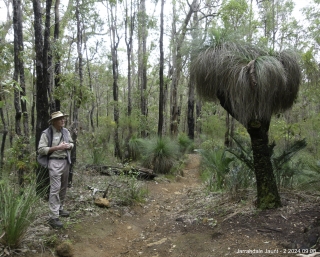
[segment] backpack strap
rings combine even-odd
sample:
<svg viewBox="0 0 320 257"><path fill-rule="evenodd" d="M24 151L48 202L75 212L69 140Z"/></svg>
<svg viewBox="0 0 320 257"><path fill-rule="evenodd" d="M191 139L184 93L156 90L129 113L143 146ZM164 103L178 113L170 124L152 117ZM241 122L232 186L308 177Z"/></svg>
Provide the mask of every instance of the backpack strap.
<svg viewBox="0 0 320 257"><path fill-rule="evenodd" d="M52 146L53 136L53 130L51 126L50 125L47 129L42 132L43 133L45 133L47 137L48 141L48 146L50 147ZM49 156L53 153L51 153L47 155L49 159Z"/></svg>

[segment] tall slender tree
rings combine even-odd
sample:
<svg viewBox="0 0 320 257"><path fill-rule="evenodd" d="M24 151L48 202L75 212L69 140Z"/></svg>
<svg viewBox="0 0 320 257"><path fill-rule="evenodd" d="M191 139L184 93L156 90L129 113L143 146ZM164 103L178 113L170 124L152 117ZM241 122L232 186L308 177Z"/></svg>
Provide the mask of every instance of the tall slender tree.
<svg viewBox="0 0 320 257"><path fill-rule="evenodd" d="M164 25L164 21L163 17L164 11L164 0L161 0L160 24L160 59L159 78L159 110L158 129L158 136L162 136L164 120L164 54L163 45Z"/></svg>
<svg viewBox="0 0 320 257"><path fill-rule="evenodd" d="M184 42L187 30L188 25L193 13L198 11L198 0L193 0L191 4L189 5L189 9L183 22L180 29L176 33L175 26L173 29L173 35L174 39L172 55L173 65L173 69L171 85L171 108L170 131L172 135L176 135L178 133L178 129L180 112L178 105L178 88L181 70L182 70L182 46Z"/></svg>
<svg viewBox="0 0 320 257"><path fill-rule="evenodd" d="M14 44L14 58L15 66L14 73L16 83L20 82L19 83L19 90L15 89L15 95L14 99L16 112L16 131L17 135L21 136L21 151L20 158L23 159L28 152L29 142L29 129L27 108L25 95L26 96L25 78L24 67L23 52L24 54L23 36L22 17L22 13L21 0L14 0L13 3ZM24 179L24 171L25 167L18 167L19 183L22 187ZM23 117L23 136L21 130L20 123L21 117Z"/></svg>
<svg viewBox="0 0 320 257"><path fill-rule="evenodd" d="M61 63L60 58L61 60L60 52L57 45L58 45L60 34L60 15L59 10L60 4L60 0L56 0L55 3L55 14L54 33L54 37L55 49L54 54L55 58L54 59L55 63L54 76L54 84L55 88L59 88L61 84L60 75L61 77ZM59 99L55 99L54 108L56 111L60 110L60 101Z"/></svg>
<svg viewBox="0 0 320 257"><path fill-rule="evenodd" d="M118 27L117 20L117 4L109 2L108 12L109 10L108 20L110 32L110 44L112 59L112 65L113 85L113 89L114 111L114 119L116 126L114 133L115 155L117 157L121 160L122 156L119 139L119 100L118 102L119 93L118 78L119 80L118 59L118 48L120 39L118 34L117 25Z"/></svg>
<svg viewBox="0 0 320 257"><path fill-rule="evenodd" d="M15 118L15 133L20 136L22 135L21 128L21 117L20 94L20 90L17 88L20 88L19 81L20 73L20 69L21 67L20 62L23 62L22 57L21 59L22 50L24 50L19 48L24 46L19 44L21 43L19 39L23 37L19 34L21 30L22 33L22 29L20 30L18 26L22 26L20 8L21 2L17 0L13 0L13 18L14 38L14 72L13 79L16 85L15 87L14 94L14 105L16 113Z"/></svg>
<svg viewBox="0 0 320 257"><path fill-rule="evenodd" d="M146 123L148 113L147 94L147 56L148 58L147 51L147 19L148 17L146 11L146 0L140 0L138 19L139 23L138 27L139 47L138 52L139 50L138 65L138 78L140 89L140 108L143 121L141 129L141 136L146 138L147 134L147 121Z"/></svg>
<svg viewBox="0 0 320 257"><path fill-rule="evenodd" d="M35 146L36 150L40 139L42 131L46 129L48 125L49 116L48 109L49 111L48 95L47 97L48 88L45 82L44 75L47 71L43 69L48 66L43 64L44 60L43 56L47 53L48 42L44 46L44 42L49 40L49 36L50 22L46 22L46 26L49 26L46 29L47 33L45 33L46 36L44 41L43 35L42 26L42 14L41 5L39 0L33 0L34 22L35 45L36 59L36 133ZM48 188L49 182L49 177L48 173L42 172L41 169L36 169L38 186L37 191L38 193L43 192L44 188ZM48 12L46 14L50 15L51 1L49 0L46 3ZM46 18L49 20L51 18Z"/></svg>

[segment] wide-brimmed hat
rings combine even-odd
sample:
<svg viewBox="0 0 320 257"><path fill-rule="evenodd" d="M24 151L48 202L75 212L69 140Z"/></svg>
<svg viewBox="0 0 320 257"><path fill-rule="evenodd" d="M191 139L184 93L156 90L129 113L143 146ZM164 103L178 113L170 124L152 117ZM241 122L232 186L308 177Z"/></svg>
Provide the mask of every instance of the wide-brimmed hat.
<svg viewBox="0 0 320 257"><path fill-rule="evenodd" d="M53 112L51 115L51 119L48 121L49 123L53 120L58 118L65 117L69 116L70 115L64 114L60 111L56 111L58 112Z"/></svg>

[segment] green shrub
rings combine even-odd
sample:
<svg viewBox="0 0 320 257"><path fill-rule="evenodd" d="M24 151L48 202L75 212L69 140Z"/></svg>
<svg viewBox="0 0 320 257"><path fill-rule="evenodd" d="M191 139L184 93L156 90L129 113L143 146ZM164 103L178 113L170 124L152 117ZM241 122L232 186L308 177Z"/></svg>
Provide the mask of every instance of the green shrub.
<svg viewBox="0 0 320 257"><path fill-rule="evenodd" d="M143 148L145 143L145 140L141 138L137 138L136 136L132 136L130 140L129 141L129 149L130 153L129 155L131 158L131 160L135 161L141 158L141 153L143 152Z"/></svg>
<svg viewBox="0 0 320 257"><path fill-rule="evenodd" d="M178 142L180 150L181 153L184 154L190 152L194 149L194 145L193 140L192 140L184 133L178 135Z"/></svg>
<svg viewBox="0 0 320 257"><path fill-rule="evenodd" d="M243 194L248 188L252 187L255 182L255 177L253 171L246 166L236 160L235 161L232 166L231 164L230 170L226 177L226 189L231 195L233 199L235 199L239 200L247 197Z"/></svg>
<svg viewBox="0 0 320 257"><path fill-rule="evenodd" d="M273 170L276 180L278 188L283 187L292 187L293 181L293 177L298 174L302 172L303 168L303 163L300 161L294 161L293 157L301 150L307 146L305 139L301 140L297 140L290 142L284 150L279 149L275 152L275 143L269 146L271 154L271 159ZM234 155L237 159L249 169L254 173L254 162L251 148L244 142L240 142L240 141L234 138L235 144L236 142L236 147L227 149L227 151Z"/></svg>
<svg viewBox="0 0 320 257"><path fill-rule="evenodd" d="M155 173L168 174L174 165L177 160L179 156L179 146L175 141L170 138L166 137L156 137L151 139L144 142L143 150L143 165L148 168L152 168Z"/></svg>
<svg viewBox="0 0 320 257"><path fill-rule="evenodd" d="M31 223L33 223L36 217L35 208L34 208L38 202L39 198L36 194L36 186L35 181L27 185L23 188L19 188L11 184L8 179L5 179L0 181L0 226L0 235L4 234L2 238L0 239L0 243L10 248L11 249L15 249L19 247L23 241L26 235L28 229Z"/></svg>
<svg viewBox="0 0 320 257"><path fill-rule="evenodd" d="M148 190L144 185L142 182L137 179L137 173L133 172L128 171L130 172L125 174L121 174L118 176L114 176L114 180L113 184L117 185L111 190L111 192L110 197L114 199L117 203L118 202L123 205L131 205L136 202L143 202L146 197L148 194Z"/></svg>
<svg viewBox="0 0 320 257"><path fill-rule="evenodd" d="M203 178L204 178L207 184L208 191L216 191L224 189L226 184L226 176L230 170L229 166L234 159L230 157L228 157L224 149L220 148L215 149L205 150L200 150L201 157L201 164L205 170Z"/></svg>

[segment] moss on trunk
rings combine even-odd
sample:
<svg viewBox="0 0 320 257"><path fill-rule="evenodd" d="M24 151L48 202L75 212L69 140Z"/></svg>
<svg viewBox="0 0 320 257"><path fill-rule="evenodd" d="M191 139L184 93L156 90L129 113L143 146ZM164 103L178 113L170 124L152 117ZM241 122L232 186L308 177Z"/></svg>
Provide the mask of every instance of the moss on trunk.
<svg viewBox="0 0 320 257"><path fill-rule="evenodd" d="M265 122L259 121L260 125L259 126L251 125L257 123L249 123L248 128L248 132L250 136L251 140L252 147L254 160L254 165L257 187L257 208L261 209L265 209L276 208L281 206L281 202L277 187L275 178L273 172L273 166L272 168L270 149L268 143L268 138L269 122Z"/></svg>

